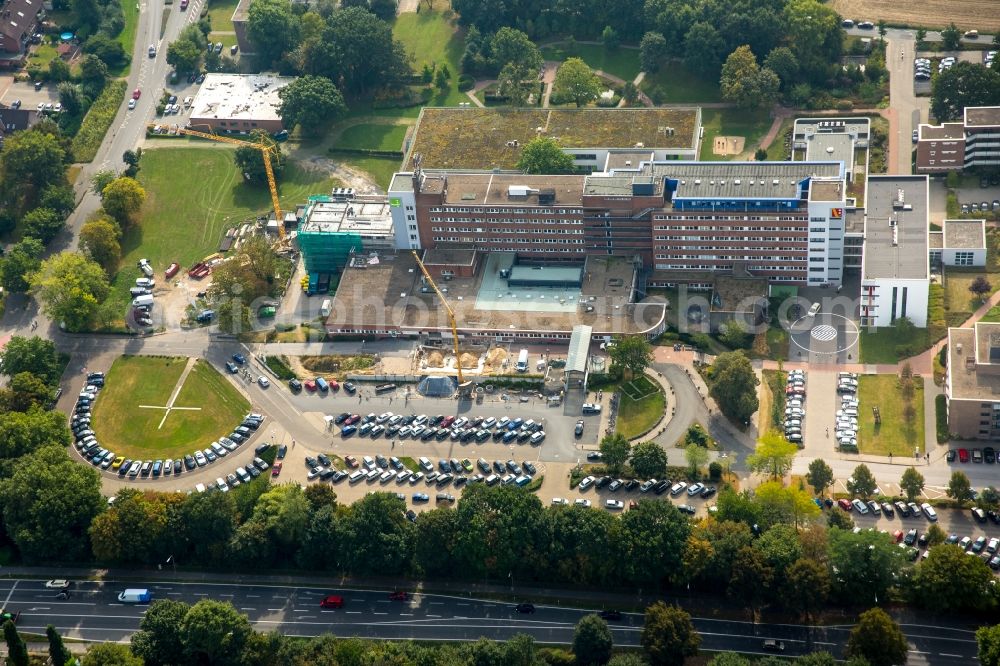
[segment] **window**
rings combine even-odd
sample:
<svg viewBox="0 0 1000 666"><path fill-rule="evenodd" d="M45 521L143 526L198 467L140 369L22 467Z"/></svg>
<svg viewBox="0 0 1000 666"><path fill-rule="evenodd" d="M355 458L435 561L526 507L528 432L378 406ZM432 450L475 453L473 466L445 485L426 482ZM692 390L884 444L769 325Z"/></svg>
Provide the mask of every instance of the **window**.
<svg viewBox="0 0 1000 666"><path fill-rule="evenodd" d="M956 266L973 266L974 254L973 252L962 252L956 252L955 255L955 262L954 262Z"/></svg>

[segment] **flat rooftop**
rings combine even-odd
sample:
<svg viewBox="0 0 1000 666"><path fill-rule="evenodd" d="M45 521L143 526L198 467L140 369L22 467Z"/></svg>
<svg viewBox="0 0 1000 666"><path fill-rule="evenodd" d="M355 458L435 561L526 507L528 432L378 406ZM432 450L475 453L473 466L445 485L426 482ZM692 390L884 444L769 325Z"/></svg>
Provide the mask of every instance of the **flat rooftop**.
<svg viewBox="0 0 1000 666"><path fill-rule="evenodd" d="M862 275L862 279L927 279L928 273L928 181L926 176L868 176ZM899 207L900 194L904 207Z"/></svg>
<svg viewBox="0 0 1000 666"><path fill-rule="evenodd" d="M951 398L956 399L986 400L993 401L1000 400L1000 367L990 360L990 348L1000 346L1000 324L979 322L972 328L948 328L948 366L951 385Z"/></svg>
<svg viewBox="0 0 1000 666"><path fill-rule="evenodd" d="M654 160L654 155L652 151L646 150L622 150L609 152L605 164L605 170L620 168L628 168L637 166L644 161L648 162Z"/></svg>
<svg viewBox="0 0 1000 666"><path fill-rule="evenodd" d="M529 175L506 173L500 174L485 172L476 173L464 172L426 172L421 185L421 193L445 193L445 203L455 205L476 205L495 204L510 205L539 204L539 194L548 191L554 198L551 204L580 206L583 191L584 177L580 175ZM516 189L522 187L528 190Z"/></svg>
<svg viewBox="0 0 1000 666"><path fill-rule="evenodd" d="M371 234L382 236L392 236L394 232L391 210L388 201L382 198L373 198L369 200L359 199L343 202L316 202L308 208L305 218L298 228L299 233L356 233L364 235Z"/></svg>
<svg viewBox="0 0 1000 666"><path fill-rule="evenodd" d="M966 107L964 113L965 125L968 127L981 127L1000 126L1000 106L993 106L989 107Z"/></svg>
<svg viewBox="0 0 1000 666"><path fill-rule="evenodd" d="M806 161L827 160L841 161L849 167L853 167L854 160L855 142L850 135L843 133L821 133L808 136L805 140L806 148Z"/></svg>
<svg viewBox="0 0 1000 666"><path fill-rule="evenodd" d="M595 333L639 333L656 325L664 318L666 303L660 298L637 304L629 303L634 266L622 257L588 257L583 286L578 289L539 288L511 288L498 275L498 267L511 265L514 253L491 253L473 278L455 277L442 286L449 304L455 313L460 332L518 330L557 331L569 334L576 325L591 325ZM444 332L450 330L447 314L434 293L420 293L420 272L410 252L379 254L377 263L361 268L349 265L342 274L327 327L335 331L340 324L371 329L397 328L406 333L433 330Z"/></svg>
<svg viewBox="0 0 1000 666"><path fill-rule="evenodd" d="M677 181L673 199L746 199L750 200L773 199L795 199L800 198L803 182L812 177L843 179L844 170L841 162L703 162L657 161L631 169L614 169L608 174L595 174L585 177L584 194L610 196L630 196L634 182L652 182L655 194L662 194L664 180Z"/></svg>
<svg viewBox="0 0 1000 666"><path fill-rule="evenodd" d="M424 250L421 259L425 266L430 265L464 266L473 264L476 256L476 250L472 248L432 248Z"/></svg>
<svg viewBox="0 0 1000 666"><path fill-rule="evenodd" d="M919 124L919 140L936 140L963 139L965 132L963 123L946 123L939 125Z"/></svg>
<svg viewBox="0 0 1000 666"><path fill-rule="evenodd" d="M943 224L943 247L950 249L986 249L985 228L985 220L964 220L945 220Z"/></svg>
<svg viewBox="0 0 1000 666"><path fill-rule="evenodd" d="M940 250L944 248L943 237L943 231L930 231L928 237L928 245L930 250Z"/></svg>
<svg viewBox="0 0 1000 666"><path fill-rule="evenodd" d="M191 115L192 125L198 119L216 119L258 121L263 120L280 120L278 109L280 102L277 91L295 81L295 77L286 77L273 74L208 74L193 100Z"/></svg>
<svg viewBox="0 0 1000 666"><path fill-rule="evenodd" d="M816 179L810 181L810 188L809 197L811 201L834 202L842 201L845 199L844 184L842 180L822 180Z"/></svg>
<svg viewBox="0 0 1000 666"><path fill-rule="evenodd" d="M420 114L403 167L410 170L414 154L422 155L422 168L515 169L523 146L537 136L552 137L565 149L598 148L636 148L639 144L644 149L696 149L700 127L700 108L581 109L448 108L425 107Z"/></svg>
<svg viewBox="0 0 1000 666"><path fill-rule="evenodd" d="M805 117L795 119L793 126L793 137L797 139L804 138L808 135L820 133L829 134L851 134L863 139L867 138L870 130L870 118L862 116L852 117Z"/></svg>

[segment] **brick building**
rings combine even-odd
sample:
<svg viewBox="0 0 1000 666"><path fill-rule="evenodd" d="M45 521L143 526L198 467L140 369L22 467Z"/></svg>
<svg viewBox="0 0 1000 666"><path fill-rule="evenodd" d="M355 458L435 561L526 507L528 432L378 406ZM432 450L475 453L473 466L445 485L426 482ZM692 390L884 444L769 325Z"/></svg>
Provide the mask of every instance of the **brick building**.
<svg viewBox="0 0 1000 666"><path fill-rule="evenodd" d="M916 167L917 173L938 173L983 167L1000 167L1000 106L987 107L965 107L962 122L946 123L939 125L920 124L918 132Z"/></svg>

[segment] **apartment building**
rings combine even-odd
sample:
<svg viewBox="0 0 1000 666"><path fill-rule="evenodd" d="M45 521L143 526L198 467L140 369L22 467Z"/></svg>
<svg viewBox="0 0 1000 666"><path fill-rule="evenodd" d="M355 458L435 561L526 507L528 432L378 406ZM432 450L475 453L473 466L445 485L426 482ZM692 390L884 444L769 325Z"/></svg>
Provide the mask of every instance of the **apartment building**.
<svg viewBox="0 0 1000 666"><path fill-rule="evenodd" d="M592 255L635 257L650 271L649 286L688 284L706 274L738 274L791 284L836 284L841 282L845 207L844 171L842 162L710 162L648 161L591 175L546 176L504 172L421 170L396 174L388 191L397 228L397 248L471 247L485 251L515 252L519 257L574 262Z"/></svg>
<svg viewBox="0 0 1000 666"><path fill-rule="evenodd" d="M997 440L1000 436L1000 324L977 322L972 328L950 328L948 332L948 357L945 393L948 399L948 430L955 438L973 440Z"/></svg>
<svg viewBox="0 0 1000 666"><path fill-rule="evenodd" d="M981 167L1000 167L1000 106L988 107L967 107L964 111L962 122L944 123L937 125L921 124L919 128L916 156L916 172L929 174Z"/></svg>

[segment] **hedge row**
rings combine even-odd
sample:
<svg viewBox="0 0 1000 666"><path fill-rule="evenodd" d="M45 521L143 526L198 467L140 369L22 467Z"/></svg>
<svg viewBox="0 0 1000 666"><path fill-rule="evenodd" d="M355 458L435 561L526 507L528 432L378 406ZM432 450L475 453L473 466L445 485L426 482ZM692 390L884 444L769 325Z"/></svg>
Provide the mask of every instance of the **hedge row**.
<svg viewBox="0 0 1000 666"><path fill-rule="evenodd" d="M84 119L79 131L73 139L71 147L74 161L79 162L90 162L95 158L96 154L124 99L127 86L126 80L116 80L108 83L100 95L94 102Z"/></svg>

